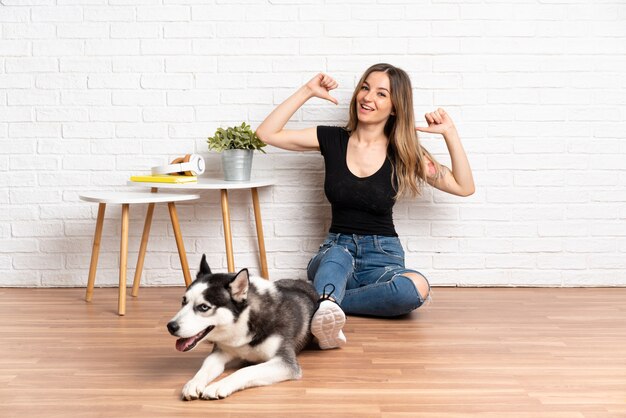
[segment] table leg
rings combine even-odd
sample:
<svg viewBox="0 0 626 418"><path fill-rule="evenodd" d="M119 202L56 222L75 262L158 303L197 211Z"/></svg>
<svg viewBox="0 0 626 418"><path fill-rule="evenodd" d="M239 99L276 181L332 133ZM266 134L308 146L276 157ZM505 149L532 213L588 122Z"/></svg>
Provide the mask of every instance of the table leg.
<svg viewBox="0 0 626 418"><path fill-rule="evenodd" d="M251 190L254 210L256 227L257 232L257 236L259 248L259 257L262 277L269 279L268 266L267 267L266 251L264 242L264 238L261 213L260 208L257 188L252 188Z"/></svg>
<svg viewBox="0 0 626 418"><path fill-rule="evenodd" d="M169 202L168 207L173 228L176 242L179 254L181 265L183 272L185 283L187 287L191 284L191 280L188 263L185 250L176 209L174 202Z"/></svg>
<svg viewBox="0 0 626 418"><path fill-rule="evenodd" d="M155 204L156 203L149 203L147 211L144 226L140 247L137 262L131 295L132 297L137 297L142 273L147 246Z"/></svg>
<svg viewBox="0 0 626 418"><path fill-rule="evenodd" d="M119 284L118 313L121 316L125 315L126 289L126 273L127 267L128 245L129 214L129 204L123 204L122 207L121 243L120 248L120 261Z"/></svg>
<svg viewBox="0 0 626 418"><path fill-rule="evenodd" d="M92 300L99 253L100 246L106 205L105 203L99 203L98 213L91 258L89 272L86 294L85 300L89 302Z"/></svg>
<svg viewBox="0 0 626 418"><path fill-rule="evenodd" d="M228 272L235 272L231 230L230 225L230 217L228 201L228 191L225 189L221 189L221 201L223 222L225 241L227 260Z"/></svg>

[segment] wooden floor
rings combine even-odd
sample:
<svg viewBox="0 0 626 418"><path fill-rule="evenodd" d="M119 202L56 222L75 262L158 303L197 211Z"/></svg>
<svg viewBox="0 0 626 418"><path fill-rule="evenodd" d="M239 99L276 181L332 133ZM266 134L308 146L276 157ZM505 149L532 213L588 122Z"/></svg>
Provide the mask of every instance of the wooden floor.
<svg viewBox="0 0 626 418"><path fill-rule="evenodd" d="M406 318L389 320L349 317L345 331L349 343L342 349L324 352L310 347L299 356L304 375L301 380L241 391L224 400L183 402L178 396L184 383L193 376L211 347L205 343L188 353L179 353L164 326L178 308L183 288L142 288L138 299L129 298L126 317L116 316L116 289L96 289L92 303L83 302L84 289L0 289L0 416L5 417L257 417L314 417L318 416L373 417L626 417L626 289L434 288L434 303Z"/></svg>

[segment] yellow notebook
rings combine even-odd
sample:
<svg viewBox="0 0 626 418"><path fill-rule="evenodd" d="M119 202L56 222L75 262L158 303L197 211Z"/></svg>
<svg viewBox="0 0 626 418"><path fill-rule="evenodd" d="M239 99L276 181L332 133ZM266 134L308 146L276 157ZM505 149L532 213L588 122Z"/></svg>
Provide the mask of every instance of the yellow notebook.
<svg viewBox="0 0 626 418"><path fill-rule="evenodd" d="M167 183L190 183L197 182L197 176L166 175L134 175L130 177L130 181L137 182L144 182Z"/></svg>

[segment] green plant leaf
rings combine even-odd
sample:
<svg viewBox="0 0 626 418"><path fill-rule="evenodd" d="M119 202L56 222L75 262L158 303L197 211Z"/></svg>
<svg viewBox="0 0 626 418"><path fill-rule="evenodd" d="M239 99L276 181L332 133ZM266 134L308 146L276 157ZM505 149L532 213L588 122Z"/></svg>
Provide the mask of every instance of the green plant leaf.
<svg viewBox="0 0 626 418"><path fill-rule="evenodd" d="M217 128L213 136L207 138L208 149L218 152L221 152L226 149L247 149L258 150L265 154L265 152L262 148L266 146L266 145L256 134L246 122L242 122L242 125L224 128Z"/></svg>

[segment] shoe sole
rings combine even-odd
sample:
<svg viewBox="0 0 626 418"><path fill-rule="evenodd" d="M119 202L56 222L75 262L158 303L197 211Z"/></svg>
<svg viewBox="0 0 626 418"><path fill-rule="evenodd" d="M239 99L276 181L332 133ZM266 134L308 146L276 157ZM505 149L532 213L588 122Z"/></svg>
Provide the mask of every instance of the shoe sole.
<svg viewBox="0 0 626 418"><path fill-rule="evenodd" d="M345 314L337 304L333 303L325 307L324 312L316 312L311 325L311 333L317 338L320 348L325 349L335 348L343 346L346 342L345 336L343 334L342 329L346 320Z"/></svg>

